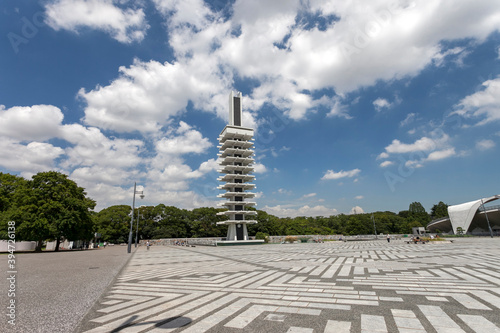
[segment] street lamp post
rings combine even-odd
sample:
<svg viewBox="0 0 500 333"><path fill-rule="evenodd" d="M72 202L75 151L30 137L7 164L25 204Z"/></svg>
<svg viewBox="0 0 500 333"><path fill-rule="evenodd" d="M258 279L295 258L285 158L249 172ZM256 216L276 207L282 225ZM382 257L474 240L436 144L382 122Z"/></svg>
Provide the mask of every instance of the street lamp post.
<svg viewBox="0 0 500 333"><path fill-rule="evenodd" d="M137 247L138 241L138 230L140 215L140 207L138 207L137 224L136 230L135 247ZM141 194L140 197L142 200L145 196L144 194ZM142 193L142 191L140 192Z"/></svg>
<svg viewBox="0 0 500 333"><path fill-rule="evenodd" d="M140 194L141 195L141 199L145 197L144 196L143 191L136 191L136 181L134 184L133 203L132 210L130 227L128 243L128 253L131 253L131 249L133 234L133 222L134 218L135 202L135 196L136 194Z"/></svg>

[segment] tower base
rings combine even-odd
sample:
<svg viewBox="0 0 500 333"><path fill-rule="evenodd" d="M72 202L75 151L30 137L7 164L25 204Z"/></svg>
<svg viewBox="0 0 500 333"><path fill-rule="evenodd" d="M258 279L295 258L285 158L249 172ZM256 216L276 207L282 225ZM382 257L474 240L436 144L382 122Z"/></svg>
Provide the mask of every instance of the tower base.
<svg viewBox="0 0 500 333"><path fill-rule="evenodd" d="M216 241L216 246L230 246L249 245L257 245L264 244L264 240L239 240L235 241Z"/></svg>

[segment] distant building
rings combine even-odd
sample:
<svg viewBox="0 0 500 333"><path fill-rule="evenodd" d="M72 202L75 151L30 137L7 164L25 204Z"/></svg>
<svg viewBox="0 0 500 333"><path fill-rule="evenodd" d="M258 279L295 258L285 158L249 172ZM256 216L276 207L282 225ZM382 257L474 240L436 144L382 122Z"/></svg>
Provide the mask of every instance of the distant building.
<svg viewBox="0 0 500 333"><path fill-rule="evenodd" d="M488 220L493 233L496 235L500 234L500 206L483 207L484 204L500 199L500 195L496 195L491 197L476 200L457 205L449 206L448 211L449 217L442 218L431 221L427 226L427 230L431 232L437 232L452 233L456 234L461 232L465 234L480 235L489 235Z"/></svg>

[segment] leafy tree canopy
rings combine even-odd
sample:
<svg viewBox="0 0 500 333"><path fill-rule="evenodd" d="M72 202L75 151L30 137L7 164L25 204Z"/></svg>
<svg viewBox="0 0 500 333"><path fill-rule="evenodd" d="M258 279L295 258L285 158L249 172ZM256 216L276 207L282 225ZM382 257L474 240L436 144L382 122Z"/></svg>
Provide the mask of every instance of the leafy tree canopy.
<svg viewBox="0 0 500 333"><path fill-rule="evenodd" d="M7 212L2 219L3 224L7 218L16 222L16 239L21 240L38 240L37 250L41 250L42 242L48 239L56 239L56 252L61 238L86 240L93 238L93 223L91 211L95 206L95 202L91 199L86 197L85 191L65 175L54 171L41 172L33 176L31 180L21 180L6 176L2 176L2 184L9 184L2 187L1 193L3 205Z"/></svg>
<svg viewBox="0 0 500 333"><path fill-rule="evenodd" d="M443 217L448 217L448 205L440 201L439 203L434 205L431 209L431 215L433 219L437 219Z"/></svg>

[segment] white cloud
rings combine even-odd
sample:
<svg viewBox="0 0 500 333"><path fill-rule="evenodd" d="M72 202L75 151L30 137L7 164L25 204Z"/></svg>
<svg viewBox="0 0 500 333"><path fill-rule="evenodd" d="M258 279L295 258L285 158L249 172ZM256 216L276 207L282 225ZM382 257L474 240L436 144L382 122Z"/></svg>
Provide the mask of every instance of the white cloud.
<svg viewBox="0 0 500 333"><path fill-rule="evenodd" d="M353 214L363 214L364 212L364 211L360 206L356 206L352 208L350 212L351 216Z"/></svg>
<svg viewBox="0 0 500 333"><path fill-rule="evenodd" d="M266 166L261 163L255 163L254 166L254 172L257 173L266 173L267 171L267 170Z"/></svg>
<svg viewBox="0 0 500 333"><path fill-rule="evenodd" d="M354 198L358 200L364 199L364 196L360 195L359 195Z"/></svg>
<svg viewBox="0 0 500 333"><path fill-rule="evenodd" d="M385 161L381 163L380 162L380 167L387 167L394 164L392 161Z"/></svg>
<svg viewBox="0 0 500 333"><path fill-rule="evenodd" d="M308 193L310 194L306 194L301 197L303 198L311 198L316 196L318 194L314 193Z"/></svg>
<svg viewBox="0 0 500 333"><path fill-rule="evenodd" d="M359 174L362 171L359 169L352 169L354 170L344 171L342 170L338 172L334 172L333 170L327 170L327 171L321 179L321 180L325 180L346 178L351 178Z"/></svg>
<svg viewBox="0 0 500 333"><path fill-rule="evenodd" d="M342 103L341 99L337 96L330 98L326 96L324 96L318 100L314 101L318 105L324 105L331 108L327 115L327 117L334 117L334 116L343 118L348 119L352 119L348 112L348 106Z"/></svg>
<svg viewBox="0 0 500 333"><path fill-rule="evenodd" d="M81 88L79 95L87 103L84 120L86 124L120 132L128 132L139 131L143 133L154 133L169 122L171 118L184 112L189 100L196 109L213 112L223 119L228 119L227 98L230 87L232 76L219 72L218 62L216 58L200 55L181 62L170 63L166 62L163 64L156 61L143 62L136 59L129 68L120 67L121 76L113 81L110 85L103 87L98 86L94 90L87 92ZM255 123L251 114L243 112L243 125L253 127Z"/></svg>
<svg viewBox="0 0 500 333"><path fill-rule="evenodd" d="M459 102L457 106L458 110L454 113L468 117L478 119L477 125L483 125L491 122L500 120L500 78L496 78L496 79L483 82L484 90L475 93L466 97Z"/></svg>
<svg viewBox="0 0 500 333"><path fill-rule="evenodd" d="M411 123L415 120L416 116L416 113L409 113L403 121L401 121L400 126L402 127L407 125Z"/></svg>
<svg viewBox="0 0 500 333"><path fill-rule="evenodd" d="M128 1L98 0L52 0L45 5L46 15L46 23L56 31L62 29L77 32L83 28L89 28L103 31L109 34L118 41L124 43L129 43L143 40L149 27L145 19L145 15L143 9L121 8L116 4L123 4Z"/></svg>
<svg viewBox="0 0 500 333"><path fill-rule="evenodd" d="M47 143L33 141L26 145L22 144L15 140L5 137L0 137L0 166L13 171L18 171L30 175L43 171L53 170L56 164L55 160L60 157L65 152L60 148Z"/></svg>
<svg viewBox="0 0 500 333"><path fill-rule="evenodd" d="M385 148L387 153L405 153L419 151L426 151L430 150L435 149L436 143L432 138L424 137L420 139L411 144L407 144L403 143L396 139L394 139L390 145Z"/></svg>
<svg viewBox="0 0 500 333"><path fill-rule="evenodd" d="M246 126L255 126L255 114L266 102L273 105L294 121L303 119L319 105L331 107L328 116L350 117L345 106L340 101L340 96L383 80L388 81L415 76L438 59L445 62L452 54L465 53L444 46L440 41L471 38L481 41L498 28L500 23L498 6L487 0L478 0L478 3L462 2L452 11L446 1L389 4L385 1L375 0L367 4L318 1L302 2L297 0L283 4L261 0L249 1L241 0L234 2L230 19L223 18L201 0L155 0L156 8L164 14L170 43L176 58L172 63L144 62L137 60L128 68L120 68L121 75L107 86L96 88L88 92L81 90L80 95L88 105L85 111L85 122L90 125L117 131L130 131L153 132L165 125L174 116L184 111L190 100L197 109L215 113L223 119L227 119L227 93L232 87L235 76L260 82L244 99L244 119ZM331 14L339 19L323 29L306 29L295 21L299 12L312 14L327 19ZM313 92L326 88L334 89L338 96L333 98L313 98ZM115 7L109 0L99 3ZM388 100L381 107L391 105Z"/></svg>
<svg viewBox="0 0 500 333"><path fill-rule="evenodd" d="M289 195L293 194L292 193L292 191L281 188L279 188L277 192L280 194Z"/></svg>
<svg viewBox="0 0 500 333"><path fill-rule="evenodd" d="M190 153L205 153L208 148L212 146L212 145L208 139L203 137L201 133L193 129L185 122L181 121L178 129L170 135L156 142L156 150L158 153L170 155L178 155Z"/></svg>
<svg viewBox="0 0 500 333"><path fill-rule="evenodd" d="M442 66L444 62L445 58L458 55L458 56L454 62L460 66L464 65L463 64L463 58L469 54L463 47L456 47L435 55L433 59L436 66Z"/></svg>
<svg viewBox="0 0 500 333"><path fill-rule="evenodd" d="M416 152L431 151L437 149L443 148L447 145L449 140L449 136L445 133L438 129L431 133L431 137L423 137L410 144L403 143L395 138L391 144L385 147L385 152L381 153L377 158L385 158L389 157L389 154L396 154Z"/></svg>
<svg viewBox="0 0 500 333"><path fill-rule="evenodd" d="M122 169L118 168L108 167L104 167L95 165L90 167L81 167L76 169L71 173L70 178L74 180L78 183L93 184L100 184L100 186L119 186L127 182L135 173L133 172L127 172Z"/></svg>
<svg viewBox="0 0 500 333"><path fill-rule="evenodd" d="M318 205L313 207L307 205L297 208L293 208L289 206L276 205L276 206L266 206L261 209L265 211L269 214L274 215L280 217L286 217L309 216L330 216L338 214L338 211L335 209L328 208L322 205Z"/></svg>
<svg viewBox="0 0 500 333"><path fill-rule="evenodd" d="M476 142L476 148L482 151L488 150L494 147L495 147L495 142L491 140L486 139L484 140L483 140Z"/></svg>
<svg viewBox="0 0 500 333"><path fill-rule="evenodd" d="M29 107L16 106L6 110L4 105L0 105L0 136L6 136L21 141L46 140L52 138L57 135L60 126L64 116L60 109L51 105L36 105Z"/></svg>
<svg viewBox="0 0 500 333"><path fill-rule="evenodd" d="M197 170L192 170L188 165L180 163L172 163L167 165L162 169L154 169L149 171L147 176L151 182L157 182L159 187L166 190L175 191L184 191L189 189L189 181L192 179L196 179L202 177L203 173Z"/></svg>
<svg viewBox="0 0 500 333"><path fill-rule="evenodd" d="M391 144L385 147L385 151L378 156L377 159L384 158L388 158L392 154L401 154L410 153L410 160L405 161L405 166L412 168L419 168L424 166L424 162L445 159L453 156L457 156L455 148L450 146L449 142L450 140L449 136L440 129L437 129L430 133L430 137L423 137L410 144L403 143L397 139L393 140ZM389 161L385 161L380 164L380 167L386 167L391 165L394 163Z"/></svg>
<svg viewBox="0 0 500 333"><path fill-rule="evenodd" d="M143 148L144 142L140 140L128 140L115 138L111 139L105 136L98 128L86 127L77 124L63 125L60 129L60 137L75 145L66 149L66 154L68 158L61 164L65 167L84 166L91 166L95 165L106 166L114 168L126 168L136 166L142 162L139 154Z"/></svg>
<svg viewBox="0 0 500 333"><path fill-rule="evenodd" d="M259 199L265 197L264 193L261 191L259 192L255 192L255 199Z"/></svg>
<svg viewBox="0 0 500 333"><path fill-rule="evenodd" d="M207 161L201 163L199 168L198 170L203 173L207 173L212 171L216 171L219 167L218 160L212 158Z"/></svg>
<svg viewBox="0 0 500 333"><path fill-rule="evenodd" d="M376 111L380 112L381 111L385 108L389 108L393 105L386 99L380 98L377 98L374 102L373 100L373 104L375 107Z"/></svg>
<svg viewBox="0 0 500 333"><path fill-rule="evenodd" d="M389 157L389 154L385 152L382 152L382 153L378 155L377 159L384 159Z"/></svg>
<svg viewBox="0 0 500 333"><path fill-rule="evenodd" d="M425 159L428 161L432 161L439 160L451 157L456 155L455 149L454 148L451 148L442 150L438 151L435 151L429 154L427 158Z"/></svg>

